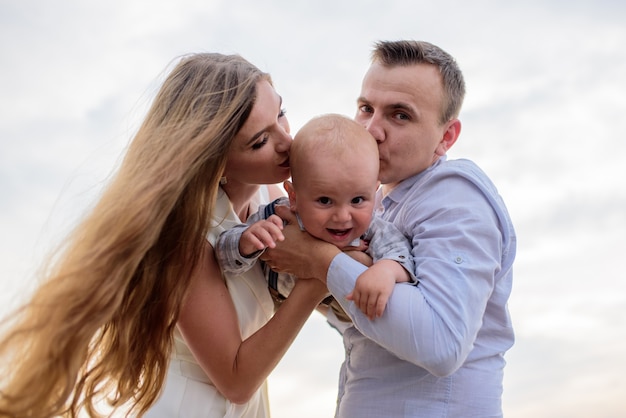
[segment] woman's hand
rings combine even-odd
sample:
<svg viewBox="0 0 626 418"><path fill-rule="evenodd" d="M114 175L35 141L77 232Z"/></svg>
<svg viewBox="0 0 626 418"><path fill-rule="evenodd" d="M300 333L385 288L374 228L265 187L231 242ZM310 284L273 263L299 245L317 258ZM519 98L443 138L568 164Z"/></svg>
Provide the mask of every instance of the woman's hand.
<svg viewBox="0 0 626 418"><path fill-rule="evenodd" d="M306 232L299 229L295 215L286 206L276 206L276 213L288 224L283 228L284 241L276 242L276 247L267 249L261 257L273 270L290 274L304 278L315 278L325 283L327 271L332 260L340 251L336 246L315 238Z"/></svg>
<svg viewBox="0 0 626 418"><path fill-rule="evenodd" d="M364 251L356 250L344 250L344 252L352 258L364 265L370 267L368 266L372 266L373 262L372 258L366 253Z"/></svg>
<svg viewBox="0 0 626 418"><path fill-rule="evenodd" d="M299 278L296 282L294 289L294 291L297 287L299 291L303 291L319 303L326 297L330 294L326 286L322 281L311 278ZM292 297L293 291L292 292L289 297Z"/></svg>

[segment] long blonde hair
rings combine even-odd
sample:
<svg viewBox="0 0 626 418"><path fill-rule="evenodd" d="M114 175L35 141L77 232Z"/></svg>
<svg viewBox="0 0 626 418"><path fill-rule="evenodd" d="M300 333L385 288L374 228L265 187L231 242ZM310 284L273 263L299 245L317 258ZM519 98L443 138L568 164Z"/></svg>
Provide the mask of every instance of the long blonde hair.
<svg viewBox="0 0 626 418"><path fill-rule="evenodd" d="M107 394L111 406L132 405L130 413L143 414L158 397L166 372L177 318L191 275L204 248L218 186L232 140L249 115L256 97L256 82L270 77L239 56L206 53L183 57L164 82L139 130L130 145L119 170L95 207L70 236L29 303L12 315L10 327L0 341L2 364L0 371L0 416L27 417L77 416L80 410L97 417L97 404Z"/></svg>

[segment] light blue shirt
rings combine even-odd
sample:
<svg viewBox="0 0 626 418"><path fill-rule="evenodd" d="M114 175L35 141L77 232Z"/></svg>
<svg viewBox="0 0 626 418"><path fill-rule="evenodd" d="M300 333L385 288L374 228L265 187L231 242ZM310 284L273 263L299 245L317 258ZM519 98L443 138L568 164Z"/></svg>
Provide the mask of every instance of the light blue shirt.
<svg viewBox="0 0 626 418"><path fill-rule="evenodd" d="M447 160L443 157L427 170L403 181L380 200L382 217L394 223L411 241L418 285L397 284L389 300L383 316L371 321L352 303L345 300L345 296L353 289L356 279L365 267L343 254L336 255L330 266L327 279L329 289L353 320L354 325L343 331L346 358L341 370L337 411L337 418L402 417L502 417L501 399L505 352L513 345L514 336L507 306L512 284L512 266L516 250L515 232L505 206L494 185L474 163L466 160Z"/></svg>

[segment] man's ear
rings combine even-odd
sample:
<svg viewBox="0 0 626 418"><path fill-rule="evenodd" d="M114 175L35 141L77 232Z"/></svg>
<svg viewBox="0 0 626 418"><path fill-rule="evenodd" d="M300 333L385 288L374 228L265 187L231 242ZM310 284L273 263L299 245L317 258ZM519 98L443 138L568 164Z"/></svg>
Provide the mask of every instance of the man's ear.
<svg viewBox="0 0 626 418"><path fill-rule="evenodd" d="M291 211L295 213L296 213L297 209L296 204L296 195L293 183L287 180L283 182L283 186L285 189L288 195L290 206Z"/></svg>
<svg viewBox="0 0 626 418"><path fill-rule="evenodd" d="M441 141L436 148L435 153L439 156L445 155L448 150L452 147L458 138L460 134L461 128L461 123L459 119L453 119L447 123L447 126L443 133L443 136Z"/></svg>

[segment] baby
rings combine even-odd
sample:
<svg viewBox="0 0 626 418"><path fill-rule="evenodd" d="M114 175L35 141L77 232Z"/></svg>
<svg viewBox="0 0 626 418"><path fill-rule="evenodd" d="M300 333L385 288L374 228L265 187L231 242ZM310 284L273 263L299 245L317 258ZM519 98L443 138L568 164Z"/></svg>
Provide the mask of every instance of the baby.
<svg viewBox="0 0 626 418"><path fill-rule="evenodd" d="M291 145L290 158L292 181L283 183L288 195L260 208L258 212L249 217L247 224L226 231L219 237L216 247L216 255L224 272L240 273L251 268L266 247L274 248L276 242L284 239L282 232L283 222L274 212L275 205L288 205L295 215L301 228L313 236L333 244L342 249L359 248L362 238L367 245L366 253L372 258L372 265L360 275L348 300L358 301L358 308L371 319L381 316L396 282L416 282L410 244L405 236L390 223L373 216L378 179L379 165L378 147L374 138L358 123L342 115L330 114L314 118L300 129ZM277 301L284 300L293 288L296 278L287 274L278 274L265 265L264 268L271 293ZM341 321L351 321L338 303L330 297L324 301Z"/></svg>

